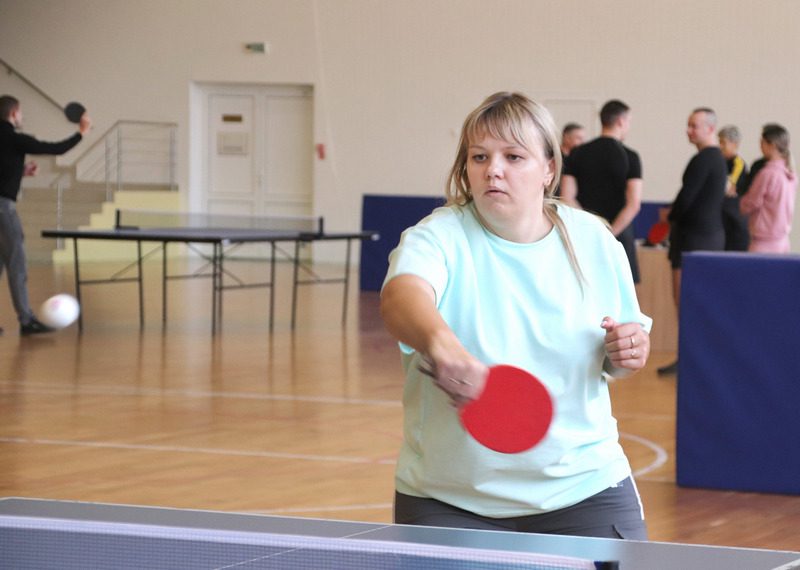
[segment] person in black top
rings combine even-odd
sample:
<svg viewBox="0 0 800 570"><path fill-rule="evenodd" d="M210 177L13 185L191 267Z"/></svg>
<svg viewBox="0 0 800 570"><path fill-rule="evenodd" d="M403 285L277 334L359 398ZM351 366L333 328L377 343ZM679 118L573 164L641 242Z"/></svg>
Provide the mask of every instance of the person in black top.
<svg viewBox="0 0 800 570"><path fill-rule="evenodd" d="M751 165L750 170L746 179L745 188L745 193L747 192L755 179L758 172L765 166L767 162L766 158L763 156L753 161Z"/></svg>
<svg viewBox="0 0 800 570"><path fill-rule="evenodd" d="M569 122L562 128L561 142L560 147L564 158L568 157L572 151L574 149L584 143L586 139L586 131L584 127L578 123L573 122Z"/></svg>
<svg viewBox="0 0 800 570"><path fill-rule="evenodd" d="M632 223L641 206L642 186L642 169L639 155L622 143L629 131L631 118L630 107L618 100L610 100L601 108L600 115L602 129L599 137L574 149L566 161L561 187L561 197L568 204L598 214L610 223L612 232L622 244L628 257L634 282L639 284L640 278L635 245L634 229Z"/></svg>
<svg viewBox="0 0 800 570"><path fill-rule="evenodd" d="M36 171L36 163L25 163L25 154L38 154L57 155L64 154L80 142L83 136L91 128L91 120L87 113L80 119L79 132L60 142L42 142L31 136L15 131L22 126L22 111L20 103L16 98L4 94L0 99L0 263L0 273L6 267L13 304L20 324L20 335L27 335L48 332L53 330L37 320L29 304L27 289L27 271L24 247L24 236L16 207L16 202L23 175L34 175Z"/></svg>
<svg viewBox="0 0 800 570"><path fill-rule="evenodd" d="M723 224L725 232L725 251L747 251L750 242L747 217L740 213L740 197L746 192L748 185L748 172L746 163L738 153L741 136L739 129L735 126L731 125L721 128L718 136L720 149L726 161L728 175L728 179L723 207Z"/></svg>
<svg viewBox="0 0 800 570"><path fill-rule="evenodd" d="M562 180L565 173L566 159L575 148L583 144L586 139L586 131L584 127L578 123L573 122L569 122L562 128L561 142L560 146L562 155L562 167L561 176ZM554 195L560 197L560 185L556 187Z"/></svg>
<svg viewBox="0 0 800 570"><path fill-rule="evenodd" d="M722 208L727 182L727 165L715 138L716 116L712 108L696 108L689 117L687 128L688 139L698 150L687 165L683 175L683 184L671 207L667 216L671 226L669 256L672 268L673 299L677 310L679 308L682 252L698 250L720 251L725 249L725 232L722 219ZM657 369L659 374L673 374L677 369L677 362Z"/></svg>

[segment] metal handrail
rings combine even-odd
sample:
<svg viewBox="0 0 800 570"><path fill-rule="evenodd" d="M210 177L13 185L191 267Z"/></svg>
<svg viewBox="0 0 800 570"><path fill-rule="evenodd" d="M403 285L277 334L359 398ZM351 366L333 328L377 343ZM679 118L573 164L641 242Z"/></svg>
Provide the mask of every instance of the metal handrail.
<svg viewBox="0 0 800 570"><path fill-rule="evenodd" d="M174 187L175 179L174 171L176 152L174 147L175 143L174 131L177 127L177 123L171 122L140 121L130 120L118 120L87 148L72 162L71 170L76 170L79 164L95 151L101 144L105 145L104 157L99 164L105 167L105 175L107 186L112 177L110 166L112 162L117 164L117 174L118 190L120 181L119 170L122 164L121 127L125 125L162 127L170 129L168 152L168 160L164 163L170 165L170 188ZM99 169L93 168L98 165L97 161L86 170L95 171ZM109 141L116 137L116 144L110 146ZM55 186L54 182L51 186Z"/></svg>
<svg viewBox="0 0 800 570"><path fill-rule="evenodd" d="M128 162L140 168L143 164L154 169L153 173L159 173L157 169L166 167L171 191L176 188L176 135L177 123L159 121L117 120L75 158L69 166L60 166L55 163L57 175L49 186L57 191L56 214L58 228L62 230L64 207L64 198L70 194L69 189L78 179L79 172L94 175L100 173L106 184L106 198L111 201L115 189L120 191L123 186L123 167L125 163L123 159L123 127L128 126L163 128L168 130L165 140L167 146L162 148L166 160L151 160L145 156L145 162ZM10 74L15 76L45 100L61 111L63 106L1 57L0 63ZM105 146L100 157L87 164L86 168L81 172L81 163L97 151L100 144ZM150 155L157 151L134 149L128 153L140 158L143 153ZM134 136L129 140L136 140Z"/></svg>
<svg viewBox="0 0 800 570"><path fill-rule="evenodd" d="M61 172L49 186L57 191L57 199L56 210L58 227L62 227L62 213L64 209L64 198L69 196L70 178L73 184L79 181L101 183L105 183L106 200L111 201L115 191L122 190L126 182L136 183L138 173L141 177L142 167L150 173L145 175L147 182L167 183L172 191L176 188L176 135L177 123L169 122L125 120L118 120L76 158L69 167L61 167ZM123 127L144 127L144 130L123 133ZM129 173L128 167L134 167L134 172L127 181L122 169L126 165L125 172ZM137 144L144 141L150 144L142 148L137 148ZM130 156L134 160L124 160ZM130 141L135 144L131 149Z"/></svg>
<svg viewBox="0 0 800 570"><path fill-rule="evenodd" d="M0 57L0 62L7 70L10 74L16 76L37 93L57 108L63 111L63 106L54 99L21 73L10 64L1 58Z"/></svg>
<svg viewBox="0 0 800 570"><path fill-rule="evenodd" d="M125 124L134 125L147 125L174 128L172 127L177 127L177 123L171 122L143 121L133 120L118 120L113 124L96 140L75 159L74 164L78 163L97 147L101 144L105 144L105 140L112 131Z"/></svg>

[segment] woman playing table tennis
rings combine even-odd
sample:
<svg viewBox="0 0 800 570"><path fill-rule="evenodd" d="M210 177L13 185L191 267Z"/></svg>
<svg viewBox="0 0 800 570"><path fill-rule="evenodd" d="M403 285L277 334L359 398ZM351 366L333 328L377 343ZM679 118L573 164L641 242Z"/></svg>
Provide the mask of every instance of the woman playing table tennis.
<svg viewBox="0 0 800 570"><path fill-rule="evenodd" d="M381 310L388 330L399 340L406 378L404 393L404 438L396 472L395 519L397 523L620 538L646 539L647 531L630 466L618 441L606 380L642 369L648 357L650 319L640 311L625 252L599 217L561 205L553 195L562 168L557 132L549 112L520 93L498 93L489 97L466 118L447 188L447 204L404 232L390 259L390 266L381 295ZM459 423L459 409L481 396L491 365L510 364L538 376L553 398L553 420L544 438L531 449L518 453L501 453L480 445Z"/></svg>

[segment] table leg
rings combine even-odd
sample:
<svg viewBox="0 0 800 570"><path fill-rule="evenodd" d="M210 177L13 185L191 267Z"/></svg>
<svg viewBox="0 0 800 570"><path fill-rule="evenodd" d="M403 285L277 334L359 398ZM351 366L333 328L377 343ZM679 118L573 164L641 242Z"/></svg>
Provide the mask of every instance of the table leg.
<svg viewBox="0 0 800 570"><path fill-rule="evenodd" d="M276 242L272 240L271 245L270 275L270 283L269 288L270 288L269 311L269 331L273 333L274 327L274 310L275 288L276 260Z"/></svg>
<svg viewBox="0 0 800 570"><path fill-rule="evenodd" d="M344 287L344 292L342 316L342 326L346 323L348 303L350 269L351 257L351 244L352 240L348 238L347 243L345 266Z"/></svg>
<svg viewBox="0 0 800 570"><path fill-rule="evenodd" d="M83 307L81 302L80 277L78 250L78 239L74 237L73 241L74 271L76 299L80 308L78 319L78 327L79 333L83 333Z"/></svg>
<svg viewBox="0 0 800 570"><path fill-rule="evenodd" d="M137 255L138 285L139 307L139 315L140 329L144 329L144 306L143 279L142 250L141 248L142 242L137 240Z"/></svg>
<svg viewBox="0 0 800 570"><path fill-rule="evenodd" d="M168 293L167 286L168 276L167 269L168 271L167 254L167 241L162 242L162 328L166 328L167 316L167 301Z"/></svg>
<svg viewBox="0 0 800 570"><path fill-rule="evenodd" d="M299 261L300 251L300 242L299 240L295 242L293 277L292 306L291 323L291 329L295 330L296 318L297 293L298 285L298 279L300 260Z"/></svg>
<svg viewBox="0 0 800 570"><path fill-rule="evenodd" d="M220 270L218 256L218 244L214 243L212 247L213 252L212 255L212 320L211 331L213 336L216 332L217 326L218 304L218 295L219 287L218 283L220 278Z"/></svg>

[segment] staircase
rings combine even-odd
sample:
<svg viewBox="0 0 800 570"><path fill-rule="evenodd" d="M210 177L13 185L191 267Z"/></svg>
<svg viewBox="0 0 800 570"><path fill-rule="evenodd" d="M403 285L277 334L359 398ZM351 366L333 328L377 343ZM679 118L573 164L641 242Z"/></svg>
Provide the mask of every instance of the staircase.
<svg viewBox="0 0 800 570"><path fill-rule="evenodd" d="M62 247L58 240L40 238L42 229L73 228L89 225L92 214L101 212L104 203L111 201L120 191L164 191L176 193L175 172L175 124L140 121L117 121L69 166L59 166L53 158L35 157L41 172L36 181L26 179L18 200L18 210L26 237L26 249L29 262L52 261L54 250Z"/></svg>
<svg viewBox="0 0 800 570"><path fill-rule="evenodd" d="M109 201L105 184L93 184L82 182L74 189L62 191L61 216L57 215L58 191L50 188L23 188L17 206L25 234L25 246L29 263L67 262L72 260L72 247L64 248L63 240L41 237L41 231L45 229L91 227L106 228L113 226L115 209L140 208L154 210L180 210L180 195L167 185L152 185L146 184L126 185L125 189L114 193ZM105 260L115 256L108 252L109 244L102 242L83 243L83 257L90 258L94 257Z"/></svg>
<svg viewBox="0 0 800 570"><path fill-rule="evenodd" d="M49 262L53 260L53 251L61 246L57 240L40 238L42 229L73 228L89 225L91 214L101 212L104 203L112 200L119 191L164 190L177 195L176 168L176 141L177 123L134 120L118 120L104 132L87 148L81 147L82 153L68 166L61 165L55 157L41 156L31 157L39 166L39 173L32 179L25 176L16 205L23 225L28 260L34 262ZM55 109L63 122L63 106L1 57L0 65L15 83L14 88L23 90L45 102L51 114Z"/></svg>
<svg viewBox="0 0 800 570"><path fill-rule="evenodd" d="M59 190L55 188L23 188L18 198L17 208L25 234L25 246L27 257L30 262L51 262L53 251L59 246L56 239L40 237L42 229L67 228L75 228L89 224L91 214L100 212L106 199L106 189L104 184L81 183L75 187L63 191L59 216Z"/></svg>
<svg viewBox="0 0 800 570"><path fill-rule="evenodd" d="M177 123L134 120L118 120L105 131L87 148L68 166L61 165L55 157L41 156L31 157L39 166L38 175L32 178L25 177L17 201L17 208L22 222L28 260L32 262L49 262L53 260L53 251L61 246L57 240L40 238L42 229L73 228L90 225L91 214L101 212L104 203L111 200L121 191L164 191L177 195L176 168L176 141ZM16 89L21 89L45 102L51 113L54 108L63 121L63 106L1 57L0 66L6 70Z"/></svg>

